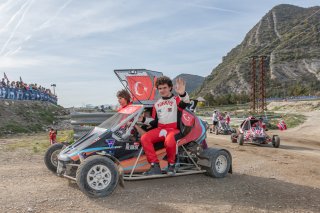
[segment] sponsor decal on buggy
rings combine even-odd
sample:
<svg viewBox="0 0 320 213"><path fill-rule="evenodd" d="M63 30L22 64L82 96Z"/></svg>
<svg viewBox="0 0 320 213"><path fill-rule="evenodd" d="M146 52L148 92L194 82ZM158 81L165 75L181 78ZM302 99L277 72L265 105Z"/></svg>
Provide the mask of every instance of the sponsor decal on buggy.
<svg viewBox="0 0 320 213"><path fill-rule="evenodd" d="M105 141L108 146L108 147L103 148L106 150L108 150L109 155L110 154L114 154L115 149L118 149L122 147L120 146L114 146L114 145L116 141L113 139L106 139Z"/></svg>
<svg viewBox="0 0 320 213"><path fill-rule="evenodd" d="M132 144L126 143L126 145L125 149L128 150L138 150L139 146L139 143L136 143Z"/></svg>
<svg viewBox="0 0 320 213"><path fill-rule="evenodd" d="M110 147L113 147L115 143L115 140L113 139L107 139L105 140L106 144Z"/></svg>
<svg viewBox="0 0 320 213"><path fill-rule="evenodd" d="M122 147L123 146L115 146L111 147L106 147L102 149L109 150L118 149Z"/></svg>
<svg viewBox="0 0 320 213"><path fill-rule="evenodd" d="M91 143L94 143L101 139L102 138L98 137Z"/></svg>

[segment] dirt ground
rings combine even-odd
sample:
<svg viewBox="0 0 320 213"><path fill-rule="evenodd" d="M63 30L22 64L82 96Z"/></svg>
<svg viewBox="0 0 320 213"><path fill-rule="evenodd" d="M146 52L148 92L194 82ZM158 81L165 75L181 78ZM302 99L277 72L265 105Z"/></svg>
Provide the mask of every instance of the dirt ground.
<svg viewBox="0 0 320 213"><path fill-rule="evenodd" d="M47 170L43 162L43 156L39 154L32 154L23 150L10 151L5 148L8 144L18 141L19 137L14 138L0 139L0 212L320 212L320 111L307 112L308 120L302 125L284 132L274 131L268 134L278 134L281 139L281 147L277 149L269 145L263 146L247 145L241 146L230 142L230 136L208 134L209 146L226 148L232 153L234 173L228 175L222 179L216 179L203 175L195 175L162 179L143 181L125 182L125 188L118 187L112 195L106 198L98 199L91 199L87 197L80 191L75 183L70 183L65 179L56 176ZM23 136L30 140L37 140L40 136Z"/></svg>

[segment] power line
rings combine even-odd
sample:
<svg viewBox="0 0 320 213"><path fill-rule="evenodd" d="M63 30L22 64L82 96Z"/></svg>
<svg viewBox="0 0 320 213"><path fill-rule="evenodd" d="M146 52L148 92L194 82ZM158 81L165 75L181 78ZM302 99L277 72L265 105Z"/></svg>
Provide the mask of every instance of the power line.
<svg viewBox="0 0 320 213"><path fill-rule="evenodd" d="M291 28L283 34L283 36L290 32L297 27L307 20L312 17L319 12L320 12L320 9L318 10L309 16L305 19L295 26ZM257 55L263 50L268 47L272 44L279 40L278 36L274 41L268 44L257 52L256 55Z"/></svg>
<svg viewBox="0 0 320 213"><path fill-rule="evenodd" d="M287 43L290 43L288 41L289 41L299 36L304 33L309 29L317 26L318 25L313 25L311 26L300 33L299 34L292 37L288 40L287 41ZM303 38L305 39L298 41L300 42L295 43L295 45L296 45L309 38L307 37L308 38ZM308 34L312 34L315 32L313 31L308 33L304 36L310 35ZM319 33L319 31L314 33L317 33L315 34ZM319 25L320 27L320 24Z"/></svg>

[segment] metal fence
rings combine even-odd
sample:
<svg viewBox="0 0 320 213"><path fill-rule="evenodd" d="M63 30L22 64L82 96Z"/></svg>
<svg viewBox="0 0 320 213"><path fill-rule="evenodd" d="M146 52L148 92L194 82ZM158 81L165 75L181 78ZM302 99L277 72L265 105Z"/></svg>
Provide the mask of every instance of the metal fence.
<svg viewBox="0 0 320 213"><path fill-rule="evenodd" d="M314 100L319 100L320 98L320 96L292 96L292 97L276 98L267 98L266 100L267 102L278 101L299 101Z"/></svg>
<svg viewBox="0 0 320 213"><path fill-rule="evenodd" d="M57 104L57 98L46 93L35 90L28 90L16 88L12 88L0 86L0 99L20 100L31 100L46 101L50 102L54 104Z"/></svg>
<svg viewBox="0 0 320 213"><path fill-rule="evenodd" d="M71 113L71 125L73 126L74 134L74 139L77 140L89 131L90 131L96 126L97 126L113 115L115 114L115 112L111 112L99 113L100 112L92 113L75 112Z"/></svg>
<svg viewBox="0 0 320 213"><path fill-rule="evenodd" d="M280 119L281 117L280 115L270 114L267 114L263 115L252 115L253 117L260 118L260 117L263 118L264 122L267 123L271 120L274 119ZM241 124L248 116L249 115L244 115L239 117L233 116L231 117L231 121L232 125L236 125L237 126ZM199 118L209 123L210 124L212 124L212 115L211 117L207 116L199 116Z"/></svg>

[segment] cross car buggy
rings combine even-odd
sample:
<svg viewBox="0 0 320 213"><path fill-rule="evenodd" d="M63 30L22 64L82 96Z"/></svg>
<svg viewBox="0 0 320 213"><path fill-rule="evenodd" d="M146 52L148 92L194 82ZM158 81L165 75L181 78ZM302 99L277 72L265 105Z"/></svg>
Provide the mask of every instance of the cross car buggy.
<svg viewBox="0 0 320 213"><path fill-rule="evenodd" d="M217 135L221 134L228 135L236 132L236 130L228 125L224 119L219 119L217 125L215 127L215 134Z"/></svg>
<svg viewBox="0 0 320 213"><path fill-rule="evenodd" d="M140 115L146 110L151 110L154 102L157 95L154 87L156 78L163 73L141 69L142 70L115 70L115 73L125 87L129 90L132 95L134 100L133 104L122 109L79 139L72 144L67 146L62 143L58 143L49 147L45 154L44 160L47 168L58 175L75 181L82 192L91 197L102 197L110 195L119 183L123 186L124 180L140 180L144 179L170 177L165 173L158 175L148 175L142 174L150 168L140 142L140 137L134 127L137 122ZM177 142L176 173L175 176L203 173L213 177L221 178L232 172L232 157L229 151L224 149L208 148L205 141L206 137L206 128L205 123L189 110L186 109L181 112L181 118L179 123L180 131L180 138ZM155 148L160 164L161 168L164 172L168 164L166 160L166 151L162 142L155 143Z"/></svg>
<svg viewBox="0 0 320 213"><path fill-rule="evenodd" d="M239 145L243 145L244 143L261 144L265 144L272 143L273 147L278 148L280 145L280 137L277 135L273 135L271 138L267 133L266 135L265 125L260 121L262 120L257 119L254 117L249 117L243 121L240 125L238 129L237 133L232 133L231 136L231 141L234 143L238 143Z"/></svg>

